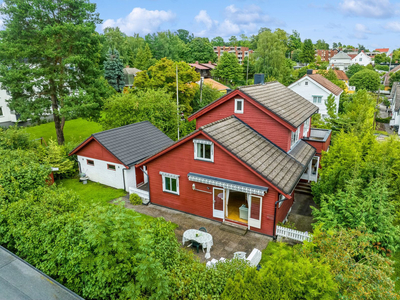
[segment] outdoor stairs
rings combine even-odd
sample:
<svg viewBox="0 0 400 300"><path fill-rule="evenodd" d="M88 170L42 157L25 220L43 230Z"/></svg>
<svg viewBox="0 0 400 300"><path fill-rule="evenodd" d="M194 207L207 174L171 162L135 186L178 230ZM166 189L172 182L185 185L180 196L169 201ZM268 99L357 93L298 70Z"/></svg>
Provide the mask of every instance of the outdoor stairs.
<svg viewBox="0 0 400 300"><path fill-rule="evenodd" d="M227 221L226 219L221 225L220 228L221 230L225 231L239 235L244 236L246 233L248 229L247 225L242 225Z"/></svg>
<svg viewBox="0 0 400 300"><path fill-rule="evenodd" d="M302 182L300 181L296 187L294 192L306 194L310 194L311 196L311 184L307 182Z"/></svg>

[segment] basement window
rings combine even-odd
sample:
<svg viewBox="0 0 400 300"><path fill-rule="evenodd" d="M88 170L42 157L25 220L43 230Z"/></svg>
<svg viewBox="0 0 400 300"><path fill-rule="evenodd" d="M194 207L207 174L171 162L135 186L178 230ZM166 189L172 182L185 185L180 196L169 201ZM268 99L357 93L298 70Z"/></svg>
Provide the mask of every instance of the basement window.
<svg viewBox="0 0 400 300"><path fill-rule="evenodd" d="M94 166L94 161L92 160L87 159L87 165Z"/></svg>
<svg viewBox="0 0 400 300"><path fill-rule="evenodd" d="M212 142L207 140L195 139L193 140L194 146L194 158L197 160L202 160L212 162L214 161L214 156L213 158L214 152L214 146Z"/></svg>
<svg viewBox="0 0 400 300"><path fill-rule="evenodd" d="M116 166L115 165L107 164L107 169L109 170L116 171Z"/></svg>
<svg viewBox="0 0 400 300"><path fill-rule="evenodd" d="M235 108L234 113L242 113L240 114L244 113L244 100L242 99L235 99Z"/></svg>
<svg viewBox="0 0 400 300"><path fill-rule="evenodd" d="M178 195L179 195L179 175L171 174L163 172L159 172L162 177L162 181L163 191L166 192L172 193Z"/></svg>

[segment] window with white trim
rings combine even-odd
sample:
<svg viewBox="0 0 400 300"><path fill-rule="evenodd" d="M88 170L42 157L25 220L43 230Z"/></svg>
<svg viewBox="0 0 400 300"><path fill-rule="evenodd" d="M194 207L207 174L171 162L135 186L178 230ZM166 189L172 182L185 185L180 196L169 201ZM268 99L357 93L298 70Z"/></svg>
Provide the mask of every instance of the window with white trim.
<svg viewBox="0 0 400 300"><path fill-rule="evenodd" d="M235 99L235 108L234 112L237 113L244 113L244 100L242 99Z"/></svg>
<svg viewBox="0 0 400 300"><path fill-rule="evenodd" d="M214 145L211 141L207 140L195 139L193 140L194 146L194 158L197 160L201 160L213 162L214 160Z"/></svg>
<svg viewBox="0 0 400 300"><path fill-rule="evenodd" d="M309 118L304 122L303 131L303 137L306 137L310 127L310 118Z"/></svg>
<svg viewBox="0 0 400 300"><path fill-rule="evenodd" d="M322 96L313 96L313 103L321 103L322 101Z"/></svg>
<svg viewBox="0 0 400 300"><path fill-rule="evenodd" d="M163 172L159 172L162 177L162 183L163 191L179 195L179 175L172 174Z"/></svg>
<svg viewBox="0 0 400 300"><path fill-rule="evenodd" d="M300 128L299 126L296 131L297 132L292 132L291 135L291 149L292 149L294 145L298 142L299 138Z"/></svg>

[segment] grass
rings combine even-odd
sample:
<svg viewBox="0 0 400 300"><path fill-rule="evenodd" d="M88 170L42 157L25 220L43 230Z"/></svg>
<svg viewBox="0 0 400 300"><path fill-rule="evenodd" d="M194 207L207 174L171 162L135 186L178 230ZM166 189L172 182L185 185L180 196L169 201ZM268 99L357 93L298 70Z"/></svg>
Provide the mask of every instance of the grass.
<svg viewBox="0 0 400 300"><path fill-rule="evenodd" d="M393 278L396 282L396 285L395 290L398 292L400 292L400 251L397 251L395 255L393 257L394 262L395 260L395 264L394 266L395 272L393 276Z"/></svg>
<svg viewBox="0 0 400 300"><path fill-rule="evenodd" d="M102 127L99 123L88 121L81 118L77 119L66 121L64 128L64 136L66 142L74 142L79 143L88 138L91 134L102 131ZM48 123L39 125L26 128L26 131L31 135L32 139L36 139L42 137L47 141L51 138L57 140L54 122L50 122Z"/></svg>
<svg viewBox="0 0 400 300"><path fill-rule="evenodd" d="M80 200L81 199L88 203L97 203L106 204L110 201L117 198L125 196L127 193L121 189L117 189L110 187L97 183L89 181L86 185L82 184L78 179L64 179L57 182L58 185L66 188L73 191L80 196Z"/></svg>

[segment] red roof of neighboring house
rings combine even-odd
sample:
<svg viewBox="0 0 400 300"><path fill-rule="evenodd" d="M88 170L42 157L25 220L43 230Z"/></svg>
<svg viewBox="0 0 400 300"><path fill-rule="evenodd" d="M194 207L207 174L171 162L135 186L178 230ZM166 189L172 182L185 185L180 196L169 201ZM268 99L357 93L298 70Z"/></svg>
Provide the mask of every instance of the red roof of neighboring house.
<svg viewBox="0 0 400 300"><path fill-rule="evenodd" d="M358 54L346 54L351 57L351 59L355 58Z"/></svg>
<svg viewBox="0 0 400 300"><path fill-rule="evenodd" d="M341 94L343 91L342 89L321 75L319 74L309 74L304 76L307 76L337 96Z"/></svg>
<svg viewBox="0 0 400 300"><path fill-rule="evenodd" d="M383 53L385 53L389 52L389 48L378 48L373 51L375 51Z"/></svg>
<svg viewBox="0 0 400 300"><path fill-rule="evenodd" d="M204 81L204 83L209 85L213 88L218 90L221 91L229 89L230 88L210 78L205 78Z"/></svg>
<svg viewBox="0 0 400 300"><path fill-rule="evenodd" d="M210 69L210 68L200 64L197 62L196 63L188 64L191 66L197 69L203 70L207 70Z"/></svg>
<svg viewBox="0 0 400 300"><path fill-rule="evenodd" d="M216 65L217 64L215 64L210 61L207 63L201 63L201 65L205 66L211 69L215 69Z"/></svg>
<svg viewBox="0 0 400 300"><path fill-rule="evenodd" d="M334 70L336 75L339 80L347 80L345 81L349 80L349 79L345 72L341 70Z"/></svg>

